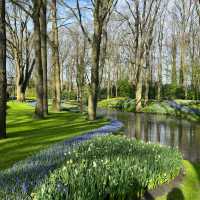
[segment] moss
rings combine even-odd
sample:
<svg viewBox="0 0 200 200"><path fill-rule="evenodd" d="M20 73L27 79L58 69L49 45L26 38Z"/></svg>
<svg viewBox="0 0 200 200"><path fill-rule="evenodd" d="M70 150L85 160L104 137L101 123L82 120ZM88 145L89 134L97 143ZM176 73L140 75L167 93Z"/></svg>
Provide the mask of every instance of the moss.
<svg viewBox="0 0 200 200"><path fill-rule="evenodd" d="M34 108L28 104L22 103L18 103L14 101L8 103L9 109L8 108L7 138L0 141L0 169L8 168L17 161L25 158L37 151L42 149L53 143L71 138L77 135L83 134L83 133L101 126L107 123L105 119L101 119L93 122L85 120L85 116L78 113L65 112L55 113L50 110L50 114L43 120L38 120L33 118Z"/></svg>

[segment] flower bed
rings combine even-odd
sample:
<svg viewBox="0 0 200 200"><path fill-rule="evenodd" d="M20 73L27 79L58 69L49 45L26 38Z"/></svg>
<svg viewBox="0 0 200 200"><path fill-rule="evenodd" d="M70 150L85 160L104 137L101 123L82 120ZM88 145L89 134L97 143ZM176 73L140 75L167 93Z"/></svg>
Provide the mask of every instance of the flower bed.
<svg viewBox="0 0 200 200"><path fill-rule="evenodd" d="M87 133L87 134L80 136L74 138L66 141L57 143L58 144L53 145L49 148L38 153L22 161L18 162L10 168L2 171L0 171L0 199L6 200L15 199L20 200L29 198L31 191L32 193L33 188L41 184L45 176L58 167L62 164L67 157L63 155L65 155L75 147L82 142L90 139L95 136L103 136L118 131L122 127L122 123L118 121L114 120L111 123L100 128Z"/></svg>
<svg viewBox="0 0 200 200"><path fill-rule="evenodd" d="M182 163L182 156L178 151L167 147L163 147L153 144L149 144L119 136L105 136L107 137L95 138L80 145L71 152L68 152L66 156L68 158L63 166L55 171L46 179L45 183L38 187L33 194L34 200L68 199L95 200L106 199L135 199L142 196L147 189L152 189L161 184L168 182L178 175L180 171Z"/></svg>

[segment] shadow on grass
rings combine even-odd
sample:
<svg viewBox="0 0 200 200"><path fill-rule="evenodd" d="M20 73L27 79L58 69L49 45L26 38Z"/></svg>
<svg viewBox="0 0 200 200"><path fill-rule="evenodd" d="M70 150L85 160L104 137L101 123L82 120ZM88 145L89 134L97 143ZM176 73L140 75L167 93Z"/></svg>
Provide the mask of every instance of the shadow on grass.
<svg viewBox="0 0 200 200"><path fill-rule="evenodd" d="M174 188L168 193L167 198L167 200L184 200L185 199L182 191L178 188Z"/></svg>
<svg viewBox="0 0 200 200"><path fill-rule="evenodd" d="M193 166L198 176L199 183L200 185L200 162L196 163L193 163Z"/></svg>
<svg viewBox="0 0 200 200"><path fill-rule="evenodd" d="M12 165L17 161L25 158L31 155L37 151L45 148L51 144L57 142L71 138L75 136L80 135L90 130L97 128L106 124L106 120L100 120L93 122L87 121L81 114L65 112L57 113L50 113L45 120L37 120L32 118L33 114L33 110L29 107L25 106L23 107L20 103L18 108L14 108L17 104L14 104L11 108L9 113L8 120L8 131L7 138L3 140L0 140L0 155L4 155L0 157L0 169L4 169Z"/></svg>

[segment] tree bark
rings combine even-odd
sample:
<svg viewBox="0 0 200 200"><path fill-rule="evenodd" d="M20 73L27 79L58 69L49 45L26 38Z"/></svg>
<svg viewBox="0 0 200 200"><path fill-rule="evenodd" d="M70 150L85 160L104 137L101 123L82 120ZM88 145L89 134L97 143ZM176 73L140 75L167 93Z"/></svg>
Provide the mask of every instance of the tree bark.
<svg viewBox="0 0 200 200"><path fill-rule="evenodd" d="M42 0L42 5L40 9L40 19L41 37L41 53L42 59L43 77L43 88L44 92L43 99L43 104L44 114L47 115L48 115L48 93L47 76L47 25L46 12L47 2L46 0Z"/></svg>
<svg viewBox="0 0 200 200"><path fill-rule="evenodd" d="M52 31L53 35L52 48L52 58L53 76L53 100L52 104L53 110L58 111L62 110L61 109L61 87L60 70L59 56L59 52L58 45L59 47L58 37L57 20L57 14L56 5L57 1L56 0L52 0Z"/></svg>
<svg viewBox="0 0 200 200"><path fill-rule="evenodd" d="M6 32L5 13L5 0L0 0L0 138L5 138L6 136L6 103L7 99L6 90L7 86L6 73Z"/></svg>
<svg viewBox="0 0 200 200"><path fill-rule="evenodd" d="M136 91L136 96L135 94L136 98L135 96L136 104L136 112L140 112L142 107L142 67L144 67L140 64L139 66L138 64L137 76Z"/></svg>
<svg viewBox="0 0 200 200"><path fill-rule="evenodd" d="M103 22L99 22L99 20L96 12L94 10L94 31L92 45L92 62L91 77L91 81L89 93L88 106L88 110L89 120L95 120L96 118L96 113L98 96L99 86L99 67L100 57L100 53L102 34L102 30Z"/></svg>
<svg viewBox="0 0 200 200"><path fill-rule="evenodd" d="M177 45L175 37L173 35L172 40L172 83L175 87L177 84L177 78L176 67L177 53Z"/></svg>
<svg viewBox="0 0 200 200"><path fill-rule="evenodd" d="M33 1L34 9L34 14L33 18L34 26L34 31L35 41L34 45L35 51L35 62L37 71L36 76L36 91L37 103L35 109L35 113L36 117L41 118L45 117L44 116L43 96L44 95L43 84L43 70L42 66L41 49L41 36L40 23L39 18L40 20L40 14L41 0L35 0Z"/></svg>

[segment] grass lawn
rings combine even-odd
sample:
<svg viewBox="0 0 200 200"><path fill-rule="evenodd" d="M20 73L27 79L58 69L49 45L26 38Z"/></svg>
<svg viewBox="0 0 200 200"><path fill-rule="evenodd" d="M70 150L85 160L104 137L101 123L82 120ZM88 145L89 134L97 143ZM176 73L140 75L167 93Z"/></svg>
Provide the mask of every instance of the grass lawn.
<svg viewBox="0 0 200 200"><path fill-rule="evenodd" d="M200 164L193 164L188 161L184 160L183 162L184 168L185 166L186 173L185 177L183 179L182 183L177 187L172 189L169 193L164 195L164 196L156 198L156 200L199 200L200 198Z"/></svg>
<svg viewBox="0 0 200 200"><path fill-rule="evenodd" d="M84 116L78 113L66 112L57 113L51 112L49 116L42 120L33 119L34 108L28 104L22 103L18 103L14 101L8 103L9 108L8 109L7 126L7 130L8 134L6 139L0 140L0 169L4 169L9 167L17 161L21 160L34 153L44 148L53 143L68 139L81 134L88 131L99 127L106 124L108 122L104 119L92 122L86 120Z"/></svg>

